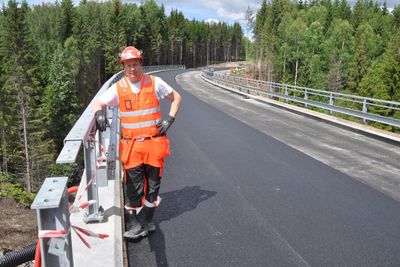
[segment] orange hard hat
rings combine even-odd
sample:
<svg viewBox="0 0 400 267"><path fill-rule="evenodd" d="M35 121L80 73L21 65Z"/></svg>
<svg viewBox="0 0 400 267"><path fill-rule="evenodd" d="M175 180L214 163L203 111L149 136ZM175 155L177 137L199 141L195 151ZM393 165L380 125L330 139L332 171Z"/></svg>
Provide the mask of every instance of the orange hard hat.
<svg viewBox="0 0 400 267"><path fill-rule="evenodd" d="M120 55L120 61L121 63L126 61L130 59L139 59L142 61L143 61L142 52L143 51L139 50L132 46L129 46L125 48Z"/></svg>

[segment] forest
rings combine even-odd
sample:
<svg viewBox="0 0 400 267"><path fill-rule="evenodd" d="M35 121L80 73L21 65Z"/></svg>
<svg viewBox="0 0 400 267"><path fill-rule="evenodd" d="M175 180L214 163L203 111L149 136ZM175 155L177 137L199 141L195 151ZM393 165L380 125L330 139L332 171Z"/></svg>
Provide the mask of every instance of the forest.
<svg viewBox="0 0 400 267"><path fill-rule="evenodd" d="M52 175L71 175L71 166L56 165L55 160L62 147L63 140L78 117L104 82L114 74L122 69L119 59L119 53L128 45L133 45L143 50L145 60L143 65L156 65L181 64L187 67L198 67L213 63L244 58L243 33L239 24L211 23L186 19L180 11L174 9L166 16L164 6L158 4L153 0L146 1L139 6L133 3L124 3L120 0L115 0L102 3L83 0L75 7L71 0L30 6L24 1L9 0L0 13L0 180L2 196L19 195L23 192L37 192L43 180Z"/></svg>
<svg viewBox="0 0 400 267"><path fill-rule="evenodd" d="M255 59L254 76L259 79L302 86L331 91L340 92L387 100L400 101L400 4L390 10L384 2L381 6L378 1L368 0L357 0L354 6L350 6L348 0L317 0L303 1L277 0L267 1L263 0L260 8L256 13L255 20L251 9L246 12L248 23L254 34L253 55ZM399 118L400 114L394 114Z"/></svg>

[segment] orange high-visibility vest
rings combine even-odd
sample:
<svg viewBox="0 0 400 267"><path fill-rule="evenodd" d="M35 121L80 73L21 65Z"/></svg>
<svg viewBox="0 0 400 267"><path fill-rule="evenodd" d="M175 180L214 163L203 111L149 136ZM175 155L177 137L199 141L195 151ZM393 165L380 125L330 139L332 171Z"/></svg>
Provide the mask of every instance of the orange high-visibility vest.
<svg viewBox="0 0 400 267"><path fill-rule="evenodd" d="M128 78L125 77L116 83L119 100L119 106L121 125L122 137L127 139L131 138L148 137L154 136L158 134L158 130L156 126L161 117L160 106L159 100L157 98L155 88L154 77L143 73L141 81L141 87L138 94L134 94L131 89Z"/></svg>

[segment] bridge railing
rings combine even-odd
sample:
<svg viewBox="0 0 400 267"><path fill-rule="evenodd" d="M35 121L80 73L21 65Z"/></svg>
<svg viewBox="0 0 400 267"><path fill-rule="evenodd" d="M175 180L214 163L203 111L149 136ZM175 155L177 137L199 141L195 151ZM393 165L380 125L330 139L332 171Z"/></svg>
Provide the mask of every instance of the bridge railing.
<svg viewBox="0 0 400 267"><path fill-rule="evenodd" d="M331 114L337 113L361 119L364 124L368 121L376 122L397 127L400 127L400 120L391 115L396 114L400 118L400 102L364 97L353 95L315 89L298 86L277 83L258 80L229 75L226 71L214 71L211 69L203 69L201 73L202 77L217 84L224 85L234 88L243 93L251 95L257 95L295 103L300 103L307 107L309 106L327 111Z"/></svg>
<svg viewBox="0 0 400 267"><path fill-rule="evenodd" d="M106 108L107 116L112 122L105 132L98 132L95 126L95 117L91 107L92 103L108 88L123 77L124 73L121 71L107 80L76 122L64 140L64 146L56 161L57 164L66 164L75 163L83 146L84 170L77 195L81 194L89 205L83 216L83 222L103 222L104 211L100 205L100 199L98 187L107 186L109 180L113 180L117 184L120 180L120 173L117 167L117 155L119 140L119 120L117 107ZM67 183L68 177L51 177L46 179L39 191L31 207L37 211L39 235L44 234L40 240L42 267L73 266L73 257L71 239L70 208L68 206ZM185 69L183 65L167 65L165 66L143 66L144 72L150 73L174 69Z"/></svg>

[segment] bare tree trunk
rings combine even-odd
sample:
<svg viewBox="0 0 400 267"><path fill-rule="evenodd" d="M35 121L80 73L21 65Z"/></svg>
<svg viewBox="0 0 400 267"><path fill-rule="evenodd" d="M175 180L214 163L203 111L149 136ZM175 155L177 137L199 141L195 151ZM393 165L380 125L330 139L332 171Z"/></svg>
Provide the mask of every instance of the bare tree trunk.
<svg viewBox="0 0 400 267"><path fill-rule="evenodd" d="M298 68L298 59L296 59L295 70L295 79L294 84L297 85ZM297 56L299 51L299 46L297 46Z"/></svg>
<svg viewBox="0 0 400 267"><path fill-rule="evenodd" d="M286 70L286 53L284 56L283 69L283 76Z"/></svg>
<svg viewBox="0 0 400 267"><path fill-rule="evenodd" d="M273 82L274 82L273 77L272 79L274 71L274 66L272 60L272 58L270 58L270 62L269 67L270 65L269 70L268 77L268 81Z"/></svg>
<svg viewBox="0 0 400 267"><path fill-rule="evenodd" d="M170 65L173 65L174 63L173 64L174 60L174 43L172 39L171 42L171 61Z"/></svg>
<svg viewBox="0 0 400 267"><path fill-rule="evenodd" d="M216 43L214 43L214 62L213 62L214 64L217 59L217 55L216 57L217 53L217 50Z"/></svg>
<svg viewBox="0 0 400 267"><path fill-rule="evenodd" d="M100 54L97 50L98 55L97 74L98 75L97 80L97 87L100 88L101 88L101 52Z"/></svg>
<svg viewBox="0 0 400 267"><path fill-rule="evenodd" d="M23 131L24 145L25 154L26 164L26 182L27 190L30 194L31 192L31 178L30 174L29 157L28 141L27 134L26 112L24 101L22 99L22 106L21 104L22 112Z"/></svg>
<svg viewBox="0 0 400 267"><path fill-rule="evenodd" d="M180 44L180 57L179 61L182 66L183 61L182 63L183 53L183 41L181 41Z"/></svg>
<svg viewBox="0 0 400 267"><path fill-rule="evenodd" d="M238 40L236 40L235 53L235 60L237 61L239 58L239 47Z"/></svg>
<svg viewBox="0 0 400 267"><path fill-rule="evenodd" d="M260 50L258 64L259 77L257 78L260 80L262 80L262 62L263 50L261 46Z"/></svg>
<svg viewBox="0 0 400 267"><path fill-rule="evenodd" d="M7 176L8 172L8 166L6 150L6 145L5 134L5 130L6 129L2 128L2 145L3 157L2 162L3 166L4 167L0 168L0 172L2 169L3 171Z"/></svg>
<svg viewBox="0 0 400 267"><path fill-rule="evenodd" d="M209 61L210 53L209 48L210 50L210 45L209 41L207 41L206 54L206 65L209 65Z"/></svg>
<svg viewBox="0 0 400 267"><path fill-rule="evenodd" d="M196 67L196 46L194 42L193 43L193 67Z"/></svg>
<svg viewBox="0 0 400 267"><path fill-rule="evenodd" d="M247 63L248 60L248 52L249 48L248 50L249 43L250 42L246 41L246 47L245 50L246 48L245 55L246 53L245 57Z"/></svg>

